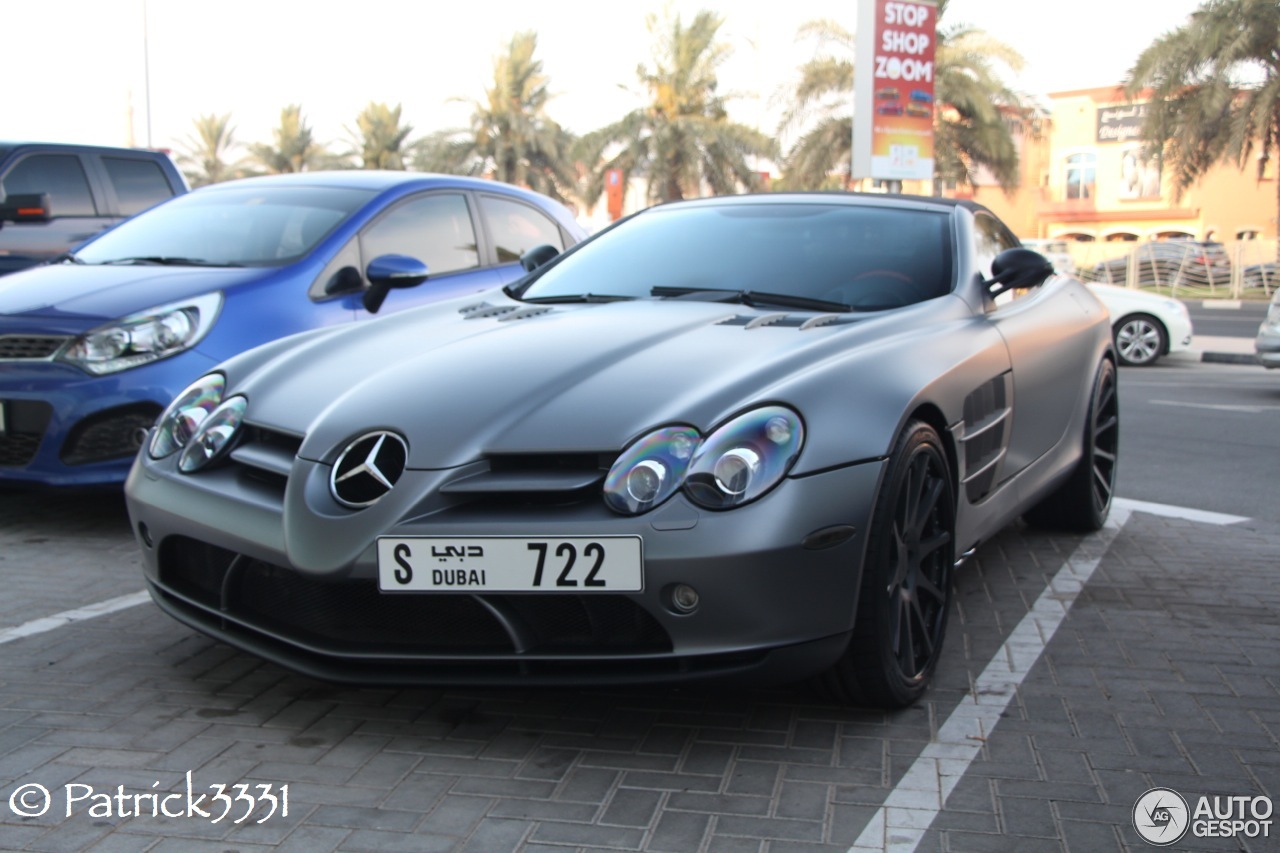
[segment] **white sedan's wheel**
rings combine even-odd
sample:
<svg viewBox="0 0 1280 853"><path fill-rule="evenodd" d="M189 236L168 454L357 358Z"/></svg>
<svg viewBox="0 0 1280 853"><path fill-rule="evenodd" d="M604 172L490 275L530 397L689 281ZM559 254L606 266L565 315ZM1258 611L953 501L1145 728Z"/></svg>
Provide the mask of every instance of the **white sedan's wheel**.
<svg viewBox="0 0 1280 853"><path fill-rule="evenodd" d="M1114 340L1120 363L1129 366L1147 366L1155 363L1167 348L1167 336L1163 326L1156 318L1146 314L1136 314L1122 318L1113 328Z"/></svg>

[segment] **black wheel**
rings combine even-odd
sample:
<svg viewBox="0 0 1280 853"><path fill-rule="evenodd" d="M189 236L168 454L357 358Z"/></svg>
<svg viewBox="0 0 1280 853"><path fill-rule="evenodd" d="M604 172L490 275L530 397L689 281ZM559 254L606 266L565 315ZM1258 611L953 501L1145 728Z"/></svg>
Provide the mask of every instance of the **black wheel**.
<svg viewBox="0 0 1280 853"><path fill-rule="evenodd" d="M945 451L936 430L922 422L911 422L898 439L875 501L852 640L843 657L819 679L825 693L841 702L891 708L910 706L925 692L941 652L951 600L951 575L955 559L955 500Z"/></svg>
<svg viewBox="0 0 1280 853"><path fill-rule="evenodd" d="M1083 454L1068 480L1024 515L1026 520L1036 526L1061 530L1094 531L1100 529L1107 519L1111 507L1116 478L1118 457L1119 419L1116 369L1109 360L1103 360L1096 375L1083 442Z"/></svg>
<svg viewBox="0 0 1280 853"><path fill-rule="evenodd" d="M1148 366L1155 363L1167 350L1167 333L1162 323L1153 316L1145 314L1133 314L1123 318L1113 326L1113 337L1120 364L1128 366Z"/></svg>

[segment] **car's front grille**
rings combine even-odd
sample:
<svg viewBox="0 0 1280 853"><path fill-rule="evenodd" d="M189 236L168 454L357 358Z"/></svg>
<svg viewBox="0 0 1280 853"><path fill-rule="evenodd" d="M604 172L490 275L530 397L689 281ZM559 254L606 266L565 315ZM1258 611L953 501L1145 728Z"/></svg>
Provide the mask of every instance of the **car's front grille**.
<svg viewBox="0 0 1280 853"><path fill-rule="evenodd" d="M43 401L22 401L0 400L4 418L3 428L0 428L0 467L22 467L29 464L37 452L52 415L52 405Z"/></svg>
<svg viewBox="0 0 1280 853"><path fill-rule="evenodd" d="M0 360L42 360L52 356L69 340L69 336L35 335L0 335Z"/></svg>
<svg viewBox="0 0 1280 853"><path fill-rule="evenodd" d="M434 654L623 654L667 652L672 648L668 634L648 612L627 597L613 595L383 594L372 580L315 581L296 572L185 537L169 537L161 548L160 583L166 588L218 616L332 655L430 656Z"/></svg>

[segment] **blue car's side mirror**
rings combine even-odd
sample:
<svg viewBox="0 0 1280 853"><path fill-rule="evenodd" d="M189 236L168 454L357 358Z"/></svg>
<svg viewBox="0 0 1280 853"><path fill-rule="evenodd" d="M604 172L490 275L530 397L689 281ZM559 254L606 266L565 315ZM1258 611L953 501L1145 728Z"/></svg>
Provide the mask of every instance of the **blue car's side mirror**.
<svg viewBox="0 0 1280 853"><path fill-rule="evenodd" d="M362 300L363 306L371 313L377 313L391 289L414 287L426 280L429 275L427 265L415 258L401 255L388 254L379 256L370 261L366 269L366 276L370 283L370 287L364 294Z"/></svg>

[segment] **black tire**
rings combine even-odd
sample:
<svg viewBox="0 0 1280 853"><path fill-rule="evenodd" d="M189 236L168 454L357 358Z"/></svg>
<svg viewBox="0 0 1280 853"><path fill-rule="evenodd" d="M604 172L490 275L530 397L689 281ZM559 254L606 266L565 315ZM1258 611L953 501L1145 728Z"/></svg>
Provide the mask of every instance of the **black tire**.
<svg viewBox="0 0 1280 853"><path fill-rule="evenodd" d="M1068 480L1024 515L1027 522L1042 528L1087 532L1101 529L1109 514L1114 491L1118 458L1119 420L1116 367L1109 360L1103 360L1096 374L1083 441L1083 454Z"/></svg>
<svg viewBox="0 0 1280 853"><path fill-rule="evenodd" d="M899 436L875 501L861 578L860 593L851 643L842 658L819 678L819 686L830 698L848 704L900 709L917 701L927 688L941 652L951 600L951 578L955 560L955 499L945 450L936 430L921 421L911 422Z"/></svg>
<svg viewBox="0 0 1280 853"><path fill-rule="evenodd" d="M1125 316L1113 325L1113 339L1120 364L1128 366L1150 366L1168 351L1168 334L1163 324L1152 315L1139 313Z"/></svg>

